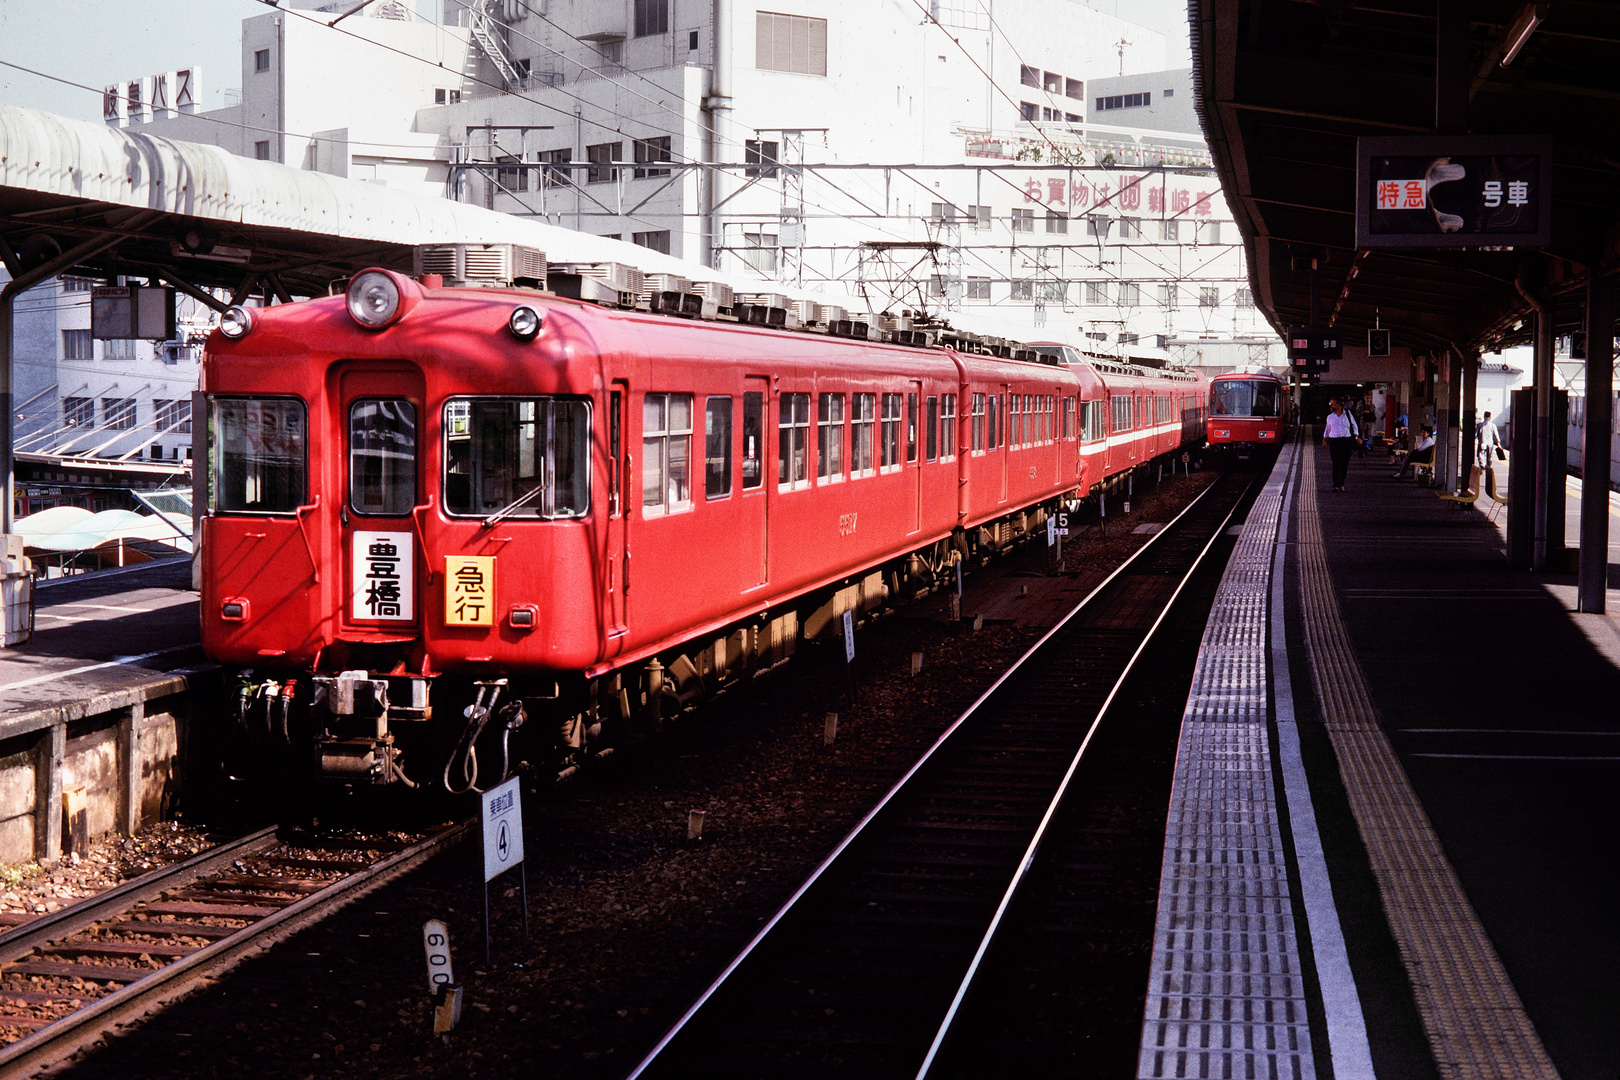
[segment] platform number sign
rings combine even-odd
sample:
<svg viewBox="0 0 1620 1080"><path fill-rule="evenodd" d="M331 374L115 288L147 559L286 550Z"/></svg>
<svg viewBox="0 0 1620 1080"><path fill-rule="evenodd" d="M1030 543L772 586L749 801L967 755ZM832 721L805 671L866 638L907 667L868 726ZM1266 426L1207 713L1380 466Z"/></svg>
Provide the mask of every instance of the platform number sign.
<svg viewBox="0 0 1620 1080"><path fill-rule="evenodd" d="M443 921L435 919L425 922L423 929L429 993L435 995L454 984L448 929Z"/></svg>
<svg viewBox="0 0 1620 1080"><path fill-rule="evenodd" d="M357 530L352 535L352 579L351 616L356 621L409 621L414 619L414 562L411 532L374 532Z"/></svg>
<svg viewBox="0 0 1620 1080"><path fill-rule="evenodd" d="M519 779L515 777L483 793L482 834L483 838L485 879L486 883L502 873L518 866L524 858Z"/></svg>

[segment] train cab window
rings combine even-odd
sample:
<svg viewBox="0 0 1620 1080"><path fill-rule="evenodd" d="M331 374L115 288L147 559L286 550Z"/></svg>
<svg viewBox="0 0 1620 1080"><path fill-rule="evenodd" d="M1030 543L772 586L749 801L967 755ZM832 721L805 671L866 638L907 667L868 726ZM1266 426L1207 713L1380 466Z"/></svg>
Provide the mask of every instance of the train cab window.
<svg viewBox="0 0 1620 1080"><path fill-rule="evenodd" d="M1245 379L1218 379L1213 382L1211 390L1211 402L1214 415L1233 416L1278 416L1280 409L1279 384L1268 381Z"/></svg>
<svg viewBox="0 0 1620 1080"><path fill-rule="evenodd" d="M209 508L218 513L291 514L307 500L307 414L303 401L287 398L214 398L210 400L208 441L209 455Z"/></svg>
<svg viewBox="0 0 1620 1080"><path fill-rule="evenodd" d="M925 461L934 462L938 459L939 413L939 398L933 394L926 397L925 412Z"/></svg>
<svg viewBox="0 0 1620 1080"><path fill-rule="evenodd" d="M843 438L845 403L844 395L823 393L819 396L817 426L818 432L817 455L817 478L820 483L840 482L844 477Z"/></svg>
<svg viewBox="0 0 1620 1080"><path fill-rule="evenodd" d="M1001 400L1000 395L990 395L987 404L988 429L987 436L987 450L993 451L998 448L999 442L998 424L1001 419Z"/></svg>
<svg viewBox="0 0 1620 1080"><path fill-rule="evenodd" d="M876 408L877 402L875 394L857 394L853 396L851 458L852 477L871 475L875 472L874 457L874 444L876 432Z"/></svg>
<svg viewBox="0 0 1620 1080"><path fill-rule="evenodd" d="M763 446L764 405L762 392L750 391L743 394L743 435L742 486L744 490L758 489L764 482Z"/></svg>
<svg viewBox="0 0 1620 1080"><path fill-rule="evenodd" d="M642 503L644 513L649 516L689 509L691 505L690 476L690 448L692 429L692 395L684 393L648 393L644 396L643 417Z"/></svg>
<svg viewBox="0 0 1620 1080"><path fill-rule="evenodd" d="M794 490L809 486L808 471L809 393L782 393L779 400L779 490Z"/></svg>
<svg viewBox="0 0 1620 1080"><path fill-rule="evenodd" d="M414 404L402 399L363 399L352 402L349 418L349 497L351 509L357 514L403 516L416 504L416 465L417 419Z"/></svg>
<svg viewBox="0 0 1620 1080"><path fill-rule="evenodd" d="M913 462L917 461L918 445L917 433L918 423L918 395L910 392L907 396L906 409L906 462Z"/></svg>
<svg viewBox="0 0 1620 1080"><path fill-rule="evenodd" d="M705 490L708 500L730 496L732 481L732 399L728 396L712 396L707 398L705 409Z"/></svg>
<svg viewBox="0 0 1620 1080"><path fill-rule="evenodd" d="M886 471L898 467L900 463L900 450L901 394L883 394L882 399L882 411L880 437L880 471Z"/></svg>
<svg viewBox="0 0 1620 1080"><path fill-rule="evenodd" d="M952 461L956 455L957 395L947 394L941 397L940 422L940 461Z"/></svg>
<svg viewBox="0 0 1620 1080"><path fill-rule="evenodd" d="M449 400L445 407L445 442L444 509L453 516L487 516L495 514L517 518L562 519L582 517L589 512L591 421L590 403L582 399L548 398L475 398Z"/></svg>
<svg viewBox="0 0 1620 1080"><path fill-rule="evenodd" d="M971 400L971 451L976 453L983 452L985 445L986 421L986 395L981 393L974 393Z"/></svg>

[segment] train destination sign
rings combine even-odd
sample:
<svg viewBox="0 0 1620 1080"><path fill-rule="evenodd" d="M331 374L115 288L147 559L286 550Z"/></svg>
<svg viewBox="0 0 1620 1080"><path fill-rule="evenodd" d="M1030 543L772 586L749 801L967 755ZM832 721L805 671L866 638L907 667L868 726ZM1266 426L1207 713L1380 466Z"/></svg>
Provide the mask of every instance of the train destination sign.
<svg viewBox="0 0 1620 1080"><path fill-rule="evenodd" d="M1542 248L1551 242L1551 136L1413 136L1360 138L1357 145L1356 244L1358 248L1424 247L1433 248Z"/></svg>

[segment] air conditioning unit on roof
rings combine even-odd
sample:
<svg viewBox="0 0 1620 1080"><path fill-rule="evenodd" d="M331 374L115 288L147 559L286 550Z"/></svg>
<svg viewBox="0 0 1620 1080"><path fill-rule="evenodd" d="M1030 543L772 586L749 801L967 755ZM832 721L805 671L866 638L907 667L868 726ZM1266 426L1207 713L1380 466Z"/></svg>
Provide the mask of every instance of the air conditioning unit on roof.
<svg viewBox="0 0 1620 1080"><path fill-rule="evenodd" d="M414 254L414 271L417 278L427 274L439 274L447 285L511 286L520 283L545 288L548 269L545 254L537 249L521 245L505 243L490 244L457 243L441 245L424 245L416 248Z"/></svg>
<svg viewBox="0 0 1620 1080"><path fill-rule="evenodd" d="M554 265L553 271L578 275L583 278L593 279L618 293L628 293L640 298L644 291L644 276L638 268L615 262L598 263L559 263Z"/></svg>

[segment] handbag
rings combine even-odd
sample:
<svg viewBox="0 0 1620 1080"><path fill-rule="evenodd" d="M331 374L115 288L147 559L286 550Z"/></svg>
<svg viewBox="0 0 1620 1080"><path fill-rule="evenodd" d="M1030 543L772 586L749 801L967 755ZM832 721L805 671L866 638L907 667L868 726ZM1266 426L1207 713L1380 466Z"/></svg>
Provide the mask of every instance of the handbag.
<svg viewBox="0 0 1620 1080"><path fill-rule="evenodd" d="M1499 445L1494 447L1496 458L1499 460L1507 460L1507 455L1503 447Z"/></svg>

